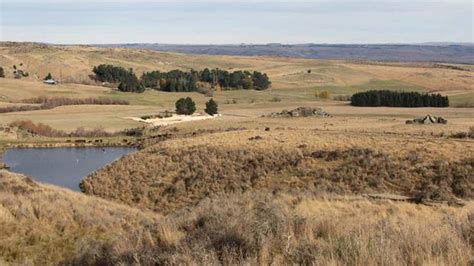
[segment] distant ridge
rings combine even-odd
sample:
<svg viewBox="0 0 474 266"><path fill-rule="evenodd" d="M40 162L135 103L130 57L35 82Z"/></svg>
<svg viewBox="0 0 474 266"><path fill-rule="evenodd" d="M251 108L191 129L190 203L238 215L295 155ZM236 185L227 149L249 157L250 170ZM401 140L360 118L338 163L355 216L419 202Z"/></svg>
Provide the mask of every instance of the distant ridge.
<svg viewBox="0 0 474 266"><path fill-rule="evenodd" d="M195 54L218 55L259 56L273 56L302 58L327 59L366 60L396 61L436 62L445 63L474 64L474 43L467 43L431 42L432 43L412 44L282 44L278 43L264 44L233 44L219 45L163 44L141 43L117 44L94 45L102 47L120 47L148 49L163 51Z"/></svg>

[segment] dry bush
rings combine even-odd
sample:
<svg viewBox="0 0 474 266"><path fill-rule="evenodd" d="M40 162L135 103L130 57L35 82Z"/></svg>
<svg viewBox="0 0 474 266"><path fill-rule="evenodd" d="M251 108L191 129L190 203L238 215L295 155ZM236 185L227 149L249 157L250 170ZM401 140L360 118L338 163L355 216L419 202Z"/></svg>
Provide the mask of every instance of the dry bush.
<svg viewBox="0 0 474 266"><path fill-rule="evenodd" d="M12 122L8 125L12 127L17 127L20 129L25 130L30 133L36 135L44 136L49 137L62 137L66 136L66 133L62 131L53 129L53 128L48 125L42 123L38 123L36 124L30 120L20 120Z"/></svg>
<svg viewBox="0 0 474 266"><path fill-rule="evenodd" d="M61 97L55 97L51 98L42 96L44 97L30 98L32 99L26 99L22 101L23 103L40 104L49 107L53 108L58 106L71 105L129 105L129 101L117 99L107 98L85 98L81 99Z"/></svg>
<svg viewBox="0 0 474 266"><path fill-rule="evenodd" d="M42 123L35 123L30 120L18 120L9 124L10 127L16 127L22 130L24 130L33 135L48 137L110 137L120 135L127 135L128 130L120 132L116 132L112 133L108 132L101 128L97 128L89 130L87 130L82 127L77 128L75 131L69 132L54 129L50 126Z"/></svg>
<svg viewBox="0 0 474 266"><path fill-rule="evenodd" d="M466 138L474 138L474 127L470 127L468 132L464 132L462 131L453 133L448 137L453 138L463 139Z"/></svg>
<svg viewBox="0 0 474 266"><path fill-rule="evenodd" d="M338 101L350 101L351 99L351 95L337 95L333 97L333 100Z"/></svg>
<svg viewBox="0 0 474 266"><path fill-rule="evenodd" d="M125 100L106 98L93 98L77 99L61 97L47 98L49 97L38 97L36 98L26 99L22 101L22 103L35 104L40 104L38 105L32 105L10 106L0 108L0 113L17 112L28 111L41 110L52 109L59 106L74 105L127 105L130 103Z"/></svg>
<svg viewBox="0 0 474 266"><path fill-rule="evenodd" d="M280 102L283 100L279 97L276 96L271 99L270 98L270 102Z"/></svg>
<svg viewBox="0 0 474 266"><path fill-rule="evenodd" d="M12 106L0 107L0 113L18 112L31 111L40 110L45 109L41 107L43 106L27 105L22 105L18 106Z"/></svg>
<svg viewBox="0 0 474 266"><path fill-rule="evenodd" d="M329 99L330 97L330 92L326 91L320 91L322 92L317 92L315 93L315 97L322 99Z"/></svg>
<svg viewBox="0 0 474 266"><path fill-rule="evenodd" d="M214 91L216 91L212 88L207 86L198 86L197 91L197 92L202 94L206 96L207 97L213 97L214 95Z"/></svg>

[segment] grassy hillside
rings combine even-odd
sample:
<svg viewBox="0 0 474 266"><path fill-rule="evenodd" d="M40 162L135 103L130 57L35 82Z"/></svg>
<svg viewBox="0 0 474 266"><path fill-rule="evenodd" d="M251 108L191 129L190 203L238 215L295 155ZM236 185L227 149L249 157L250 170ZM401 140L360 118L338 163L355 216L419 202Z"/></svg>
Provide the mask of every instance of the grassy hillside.
<svg viewBox="0 0 474 266"><path fill-rule="evenodd" d="M302 58L339 59L366 60L399 61L415 61L438 62L465 63L474 63L474 49L472 44L444 43L419 44L415 45L397 44L365 44L361 45L353 44L293 44L295 45L273 43L267 44L213 45L192 45L158 44L136 43L134 44L126 44L102 45L106 47L117 47L144 48L162 51L168 51L193 54L224 55L267 55Z"/></svg>
<svg viewBox="0 0 474 266"><path fill-rule="evenodd" d="M232 130L220 133L204 134L198 137L179 138L154 145L124 158L94 173L82 182L82 188L84 192L131 205L167 213L196 203L210 195L239 192L256 191L311 193L329 192L344 195L385 192L436 200L450 201L456 198L474 199L474 178L472 171L474 164L474 159L471 152L474 148L472 142L461 143L449 140L390 136L365 136L359 133L356 139L351 134L334 132L328 133L311 130L295 129L277 129L268 131L258 130Z"/></svg>
<svg viewBox="0 0 474 266"><path fill-rule="evenodd" d="M213 197L202 201L192 209L183 209L173 214L163 216L50 186L37 184L21 176L2 171L0 177L0 264L47 265L51 264L96 265L137 264L143 265L162 264L174 265L183 264L303 264L318 263L328 265L350 264L354 265L371 264L409 264L466 265L472 257L473 203L461 208L443 206L431 207L406 203L374 202L358 197L313 197L302 194L295 196L284 194L253 193L233 194L222 197Z"/></svg>
<svg viewBox="0 0 474 266"><path fill-rule="evenodd" d="M134 69L140 75L143 71L156 70L168 71L175 69L188 69L219 68L227 70L244 69L262 71L268 73L273 83L274 89L290 89L311 88L316 89L329 86L335 86L347 88L345 92L352 92L358 89L374 88L374 81L378 88L417 89L431 91L460 91L473 89L471 80L474 76L473 71L463 71L436 67L434 64L374 64L339 61L269 57L247 57L225 56L191 55L122 48L98 48L83 46L52 46L32 44L2 43L0 47L0 66L4 67L8 76L12 75L13 65L30 73L29 79L35 80L42 79L49 71L60 81L70 83L90 83L89 76L93 66L103 63L108 63ZM306 72L311 69L311 73Z"/></svg>

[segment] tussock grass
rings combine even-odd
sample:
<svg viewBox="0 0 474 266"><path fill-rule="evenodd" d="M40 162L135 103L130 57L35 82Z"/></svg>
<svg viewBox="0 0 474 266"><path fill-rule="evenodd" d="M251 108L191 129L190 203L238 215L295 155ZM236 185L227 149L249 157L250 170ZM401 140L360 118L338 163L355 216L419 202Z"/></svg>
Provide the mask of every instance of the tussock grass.
<svg viewBox="0 0 474 266"><path fill-rule="evenodd" d="M356 197L313 197L306 194L274 194L264 190L247 193L233 193L221 196L213 196L201 201L192 208L184 208L166 217L49 186L37 185L30 180L2 171L0 175L0 247L0 262L16 264L60 264L93 265L137 264L144 265L165 264L170 265L193 264L218 265L264 264L369 265L401 265L429 264L446 265L467 265L472 256L474 206L471 202L463 208L445 206L431 207L406 203L372 202Z"/></svg>
<svg viewBox="0 0 474 266"><path fill-rule="evenodd" d="M85 193L99 196L108 199L165 213L169 213L198 202L208 196L223 193L236 193L268 189L274 192L292 192L317 194L326 192L335 193L340 195L387 192L425 199L447 201L455 201L457 197L471 200L474 196L474 178L472 174L474 166L474 159L469 151L473 144L466 143L463 147L444 145L424 145L423 141L402 139L403 147L395 140L383 140L370 136L367 141L338 136L330 138L319 136L318 132L303 130L284 130L262 131L242 130L211 134L162 142L130 155L100 170L83 180L81 187ZM353 143L344 143L345 139Z"/></svg>

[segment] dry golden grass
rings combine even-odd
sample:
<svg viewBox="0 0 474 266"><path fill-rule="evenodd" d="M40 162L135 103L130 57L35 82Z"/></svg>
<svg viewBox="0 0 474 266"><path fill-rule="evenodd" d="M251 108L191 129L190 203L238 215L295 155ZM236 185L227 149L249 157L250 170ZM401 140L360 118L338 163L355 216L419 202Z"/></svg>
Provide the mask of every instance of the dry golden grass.
<svg viewBox="0 0 474 266"><path fill-rule="evenodd" d="M341 194L355 194L384 192L451 201L458 197L470 199L474 196L473 156L474 142L427 136L406 137L402 135L343 133L304 129L236 130L231 128L228 132L209 133L197 131L194 137L180 137L153 145L154 136L150 135L150 147L128 156L94 173L82 182L83 192L131 205L167 213L196 203L210 195L239 192L264 190L309 193L331 192ZM179 136L179 129L169 134Z"/></svg>
<svg viewBox="0 0 474 266"><path fill-rule="evenodd" d="M191 69L213 68L217 67L228 70L237 69L247 69L267 72L272 80L275 89L286 89L313 88L323 86L337 86L348 87L347 91L354 90L351 86L367 84L374 80L381 81L399 81L409 87L431 91L452 91L473 90L472 79L474 75L472 71L461 71L437 68L430 64L374 64L354 63L342 61L328 60L256 57L190 55L160 52L148 50L117 48L98 48L83 46L49 46L18 43L10 46L0 45L0 63L6 70L7 76L11 76L12 66L22 64L21 69L27 70L30 74L29 79L42 79L49 71L55 77L64 81L74 83L89 82L88 76L93 66L103 63L108 63L135 69L139 75L144 71L154 70ZM310 74L306 73L308 69L312 70ZM384 86L383 82L377 85Z"/></svg>
<svg viewBox="0 0 474 266"><path fill-rule="evenodd" d="M260 57L202 56L124 49L104 49L82 46L2 45L0 49L0 62L10 78L13 63L29 72L31 77L22 80L0 79L0 106L9 106L25 99L42 96L75 98L104 97L130 101L130 106L63 106L48 110L1 114L0 125L23 119L47 124L56 129L71 131L81 126L115 131L140 125L125 117L149 115L174 108L174 103L179 97L192 96L201 112L207 98L197 93L169 93L150 91L140 94L123 93L91 84L88 76L93 65L104 63L133 67L135 71L212 68L257 70L267 72L274 83L269 91L226 91L214 93L223 117L211 120L185 123L157 129L149 129L140 142L145 148L98 171L83 181L83 190L101 198L75 193L52 186L34 184L31 180L3 171L0 175L0 264L44 265L57 264L96 265L217 264L394 265L468 265L473 259L474 211L473 141L469 139L454 139L447 137L456 132L467 132L474 124L474 110L469 108L374 108L352 107L345 103L316 99L313 93L326 90L335 95L376 88L427 91L440 91L463 103L471 103L473 71L460 71L438 68L430 64L393 63L389 64ZM457 198L465 199L465 207L452 207L444 203L433 207L387 201L368 201L362 194L384 192L452 202ZM277 118L261 117L271 113L300 106L321 107L333 116L329 118ZM442 116L449 120L447 125L405 125L405 120L427 115ZM27 141L51 144L62 140L41 138L22 140L11 134L1 133L0 144ZM57 86L43 85L39 80L49 72L64 82Z"/></svg>
<svg viewBox="0 0 474 266"><path fill-rule="evenodd" d="M472 202L461 208L442 206L433 207L386 201L373 202L359 197L337 197L331 196L313 197L302 194L295 196L290 194L240 193L207 198L194 207L181 210L165 217L50 186L39 185L22 177L2 171L0 178L0 264L43 265L59 264L96 265L134 264L139 265L167 264L172 265L192 264L213 265L259 264L372 265L467 265L472 258L474 206Z"/></svg>
<svg viewBox="0 0 474 266"><path fill-rule="evenodd" d="M101 126L110 131L137 125L133 122L120 119L132 115L149 115L165 110L173 110L175 101L180 98L190 96L195 100L199 111L203 112L204 104L209 98L197 93L169 93L150 91L140 94L123 93L95 85L89 78L93 66L103 63L107 63L134 68L137 74L148 70L197 69L217 67L228 70L242 69L263 71L268 73L273 83L272 89L265 91L224 91L215 93L214 98L219 104L220 109L225 115L255 117L267 114L269 110L279 111L283 107L297 107L301 105L320 106L327 108L329 112L339 116L384 116L388 119L411 119L415 116L431 113L437 115L458 116L463 119L474 114L472 109L458 111L451 109L422 108L418 109L388 108L355 108L332 101L321 101L314 96L316 91L327 91L334 95L349 95L357 91L372 89L384 89L430 91L439 91L452 97L452 104L472 105L474 86L471 81L474 77L474 71L463 71L439 68L432 64L398 63L383 64L370 62L360 63L332 60L297 59L287 58L188 55L145 50L118 48L110 49L81 46L52 46L25 44L5 45L3 42L0 46L0 66L4 67L9 78L0 79L0 105L10 104L24 99L43 96L47 97L96 98L104 97L129 101L137 112L132 112L127 109L116 109L113 116L106 110L85 107L77 107L68 120L63 116L71 110L58 110L45 113L37 112L11 114L23 118L28 115L35 122L42 122L61 130L71 130L81 126L87 128ZM28 71L31 76L21 80L11 79L13 65ZM50 71L55 77L63 82L56 86L43 85L40 80ZM12 121L10 116L2 116L0 123L7 123ZM373 125L374 120L370 119L360 124ZM75 114L77 110L82 110L83 116ZM140 106L151 106L149 110ZM282 102L274 102L276 97ZM93 121L87 120L93 116Z"/></svg>
<svg viewBox="0 0 474 266"><path fill-rule="evenodd" d="M101 246L108 242L113 241L123 235L157 222L161 218L158 214L140 211L132 208L115 204L93 197L89 197L63 189L51 186L38 185L29 179L11 174L3 170L0 174L0 236L0 261L23 264L42 265L64 261L72 258L91 246Z"/></svg>

